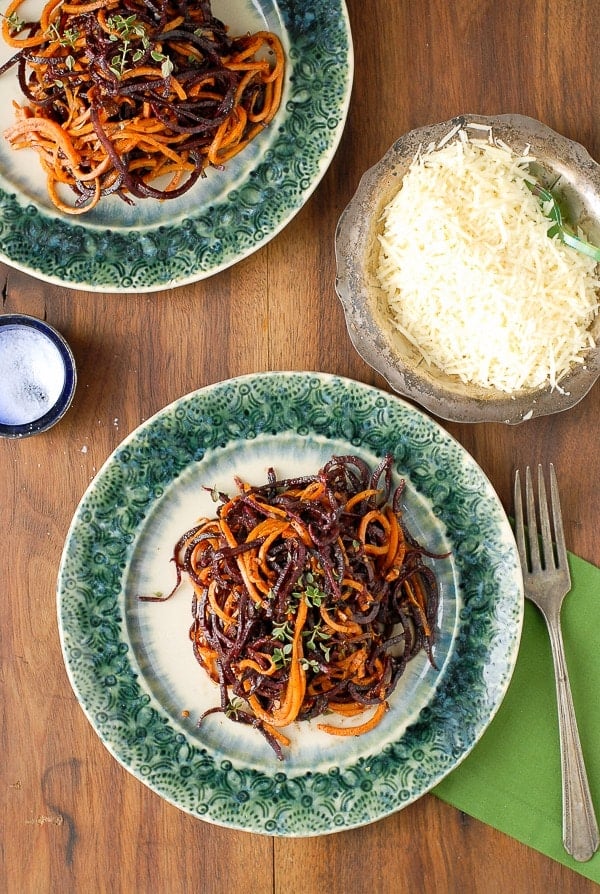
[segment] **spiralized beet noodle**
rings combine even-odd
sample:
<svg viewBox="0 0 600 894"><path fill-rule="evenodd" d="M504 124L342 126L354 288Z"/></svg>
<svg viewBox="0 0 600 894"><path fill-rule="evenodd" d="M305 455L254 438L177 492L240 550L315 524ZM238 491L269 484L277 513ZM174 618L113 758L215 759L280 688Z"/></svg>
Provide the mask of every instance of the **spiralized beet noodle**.
<svg viewBox="0 0 600 894"><path fill-rule="evenodd" d="M280 731L291 723L320 717L319 728L334 735L359 735L373 728L387 712L388 700L410 660L424 649L432 664L439 596L435 574L423 558L431 555L405 530L400 507L403 484L392 493L392 455L388 455L373 471L357 456L335 456L315 475L278 481L272 468L264 485L255 487L237 479L238 495L219 494L216 518L203 518L176 543L173 558L177 573L175 588L165 597L141 597L158 602L173 596L186 574L194 588L190 635L196 659L220 688L220 705L205 712L200 721L213 712L222 712L235 721L258 728L281 759L290 740ZM352 717L369 716L356 724Z"/></svg>
<svg viewBox="0 0 600 894"><path fill-rule="evenodd" d="M101 198L114 192L129 203L134 198L176 199L192 187L208 166L220 167L241 150L273 119L281 100L285 57L279 37L267 30L232 38L225 24L213 16L209 0L92 0L88 3L48 0L38 21L24 21L18 16L23 0L12 0L2 19L3 40L19 52L0 69L1 74L16 64L19 83L27 104L16 106L16 123L4 133L13 148L35 148L46 175L50 200L63 212L73 214L88 212ZM73 204L64 200L60 189L66 185L76 194Z"/></svg>

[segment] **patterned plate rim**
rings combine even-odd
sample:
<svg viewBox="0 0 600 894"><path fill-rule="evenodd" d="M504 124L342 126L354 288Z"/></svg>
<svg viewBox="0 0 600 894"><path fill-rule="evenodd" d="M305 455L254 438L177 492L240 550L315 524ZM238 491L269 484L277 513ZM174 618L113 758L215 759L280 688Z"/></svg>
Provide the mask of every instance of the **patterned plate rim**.
<svg viewBox="0 0 600 894"><path fill-rule="evenodd" d="M273 9L287 47L288 60L284 101L272 128L260 149L251 146L234 161L237 168L232 186L225 185L215 199L199 209L184 203L182 199L172 199L172 220L144 226L145 206L139 202L140 225L101 223L55 214L24 195L5 172L0 175L0 261L50 283L91 291L116 292L149 292L171 288L205 279L249 256L275 237L295 216L318 186L337 150L348 112L353 76L353 46L345 0L306 0L301 5L291 0L255 0L259 8Z"/></svg>
<svg viewBox="0 0 600 894"><path fill-rule="evenodd" d="M523 619L522 579L512 531L500 501L482 470L460 444L433 420L398 397L359 382L327 374L284 372L247 375L203 388L172 403L131 433L106 461L80 502L66 539L58 577L57 604L61 645L69 678L83 710L106 747L125 768L162 797L192 815L223 826L272 835L307 837L368 824L402 808L428 791L466 757L486 729L505 695L516 661ZM454 651L430 700L401 735L378 750L371 745L342 767L289 774L275 759L263 768L245 768L187 736L154 701L134 669L124 619L123 582L137 530L168 485L190 465L227 444L250 442L263 432L290 432L299 439L313 435L382 453L390 451L448 533L458 570L462 604ZM121 531L117 517L128 518Z"/></svg>

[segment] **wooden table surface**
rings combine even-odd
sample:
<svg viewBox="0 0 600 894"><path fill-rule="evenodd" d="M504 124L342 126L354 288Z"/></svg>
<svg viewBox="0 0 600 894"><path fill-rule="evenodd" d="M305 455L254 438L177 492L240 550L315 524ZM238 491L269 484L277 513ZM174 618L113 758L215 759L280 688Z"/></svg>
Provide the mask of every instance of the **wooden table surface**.
<svg viewBox="0 0 600 894"><path fill-rule="evenodd" d="M0 556L2 661L2 868L0 874L10 894L53 892L202 892L206 894L342 894L408 891L461 892L592 892L593 883L429 795L370 827L304 840L273 838L216 827L182 813L141 784L110 756L84 716L67 680L58 637L55 601L56 575L67 529L80 498L105 459L128 433L170 401L199 387L245 373L277 369L323 370L386 388L386 383L361 361L350 344L336 293L333 236L337 220L362 175L404 131L463 113L524 113L579 141L600 161L600 38L597 0L369 0L348 0L348 10L354 38L355 77L351 108L339 151L316 192L285 230L251 257L207 280L169 291L125 295L90 293L51 286L2 266L2 312L23 312L47 319L68 338L77 360L79 381L73 406L60 424L42 436L0 443L0 509L5 540ZM517 426L444 424L482 466L509 510L513 470L520 464L554 461L560 477L568 545L575 553L600 565L598 532L600 388L596 386L574 410Z"/></svg>

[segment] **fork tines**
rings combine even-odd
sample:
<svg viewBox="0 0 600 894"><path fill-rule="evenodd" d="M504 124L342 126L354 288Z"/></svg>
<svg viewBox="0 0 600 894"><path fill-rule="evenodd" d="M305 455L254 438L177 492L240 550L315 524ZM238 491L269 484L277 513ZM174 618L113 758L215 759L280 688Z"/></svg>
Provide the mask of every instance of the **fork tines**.
<svg viewBox="0 0 600 894"><path fill-rule="evenodd" d="M558 569L568 572L568 564L557 480L553 464L549 464L551 506L552 510L552 528L550 522L543 467L538 465L537 485L538 499L537 503L538 509L536 514L536 502L530 466L525 471L526 526L529 531L526 539L521 490L520 471L516 470L514 495L515 513L515 531L518 549L523 569L529 569L533 573L548 570Z"/></svg>

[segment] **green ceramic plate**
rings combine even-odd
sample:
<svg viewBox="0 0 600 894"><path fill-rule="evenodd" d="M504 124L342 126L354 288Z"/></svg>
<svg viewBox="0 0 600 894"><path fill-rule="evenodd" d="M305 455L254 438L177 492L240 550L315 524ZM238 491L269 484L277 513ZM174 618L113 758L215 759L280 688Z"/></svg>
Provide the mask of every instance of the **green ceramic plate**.
<svg viewBox="0 0 600 894"><path fill-rule="evenodd" d="M268 373L242 377L204 388L173 403L132 433L107 461L83 497L67 537L58 579L58 610L61 639L68 675L85 713L108 749L130 772L164 798L193 815L221 825L274 835L309 836L367 824L400 809L428 791L463 759L482 735L505 694L517 655L523 612L522 580L511 529L496 494L475 461L434 421L394 396L350 380L314 373ZM139 595L168 591L174 584L171 547L201 514L214 514L214 505L202 486L234 491L234 474L261 484L270 465L284 476L314 472L333 454L356 453L372 464L388 452L394 453L396 478L406 480L404 513L411 532L434 552L451 551L451 558L434 561L442 595L435 670L422 654L410 664L392 698L389 712L376 729L360 737L329 737L308 722L294 724L285 760L280 763L261 735L218 714L197 726L198 715L219 702L218 689L197 665L188 639L190 600L183 591L164 604L139 601Z"/></svg>
<svg viewBox="0 0 600 894"><path fill-rule="evenodd" d="M221 171L213 170L182 198L162 202L146 199L129 206L115 196L102 201L96 209L78 218L58 214L47 197L44 178L36 156L26 150L12 151L0 136L0 260L47 281L92 291L141 292L163 289L203 279L239 261L267 243L293 218L315 189L333 158L343 131L349 103L353 71L352 42L344 0L223 0L212 0L213 13L229 24L232 34L267 28L281 35L287 57L286 83L281 107L272 125ZM0 79L0 134L13 122L12 101L21 98L14 68ZM41 0L26 0L21 17L29 10L39 11ZM13 52L0 42L0 64Z"/></svg>

